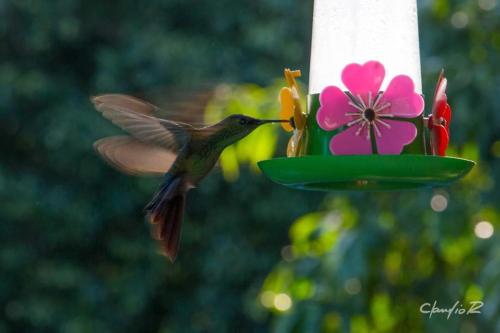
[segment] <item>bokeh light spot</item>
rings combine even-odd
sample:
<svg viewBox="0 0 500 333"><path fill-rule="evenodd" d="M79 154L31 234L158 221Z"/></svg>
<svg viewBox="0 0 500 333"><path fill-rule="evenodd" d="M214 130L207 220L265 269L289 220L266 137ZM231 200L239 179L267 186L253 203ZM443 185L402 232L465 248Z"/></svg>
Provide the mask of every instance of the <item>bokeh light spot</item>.
<svg viewBox="0 0 500 333"><path fill-rule="evenodd" d="M277 310L282 311L286 311L290 309L292 305L292 301L290 297L290 296L285 293L279 293L281 294L277 294L274 298L274 306Z"/></svg>
<svg viewBox="0 0 500 333"><path fill-rule="evenodd" d="M340 214L337 212L332 212L327 214L324 218L322 222L322 227L325 232L329 232L337 230L340 226L342 221L341 218Z"/></svg>
<svg viewBox="0 0 500 333"><path fill-rule="evenodd" d="M293 249L291 245L286 245L288 246L284 246L281 250L281 255L283 259L287 262L289 262L293 261L294 258Z"/></svg>
<svg viewBox="0 0 500 333"><path fill-rule="evenodd" d="M483 294L482 288L478 285L473 284L468 287L465 294L465 300L468 302L480 301L482 300L484 295Z"/></svg>
<svg viewBox="0 0 500 333"><path fill-rule="evenodd" d="M347 293L351 295L355 295L360 293L359 292L361 291L361 283L359 279L355 278L351 278L347 280L346 280L344 284L344 287Z"/></svg>
<svg viewBox="0 0 500 333"><path fill-rule="evenodd" d="M497 4L497 1L495 0L478 0L478 5L482 10L486 10L487 11L491 10L495 8Z"/></svg>
<svg viewBox="0 0 500 333"><path fill-rule="evenodd" d="M444 195L440 194L435 194L432 198L430 204L431 208L436 212L442 212L447 209L448 204L448 200Z"/></svg>
<svg viewBox="0 0 500 333"><path fill-rule="evenodd" d="M275 295L273 292L269 291L265 291L260 294L260 301L263 306L267 308L273 307Z"/></svg>
<svg viewBox="0 0 500 333"><path fill-rule="evenodd" d="M474 229L474 232L477 237L482 239L486 239L490 238L493 234L494 232L494 228L492 224L490 222L486 221L481 221L476 224L476 225Z"/></svg>
<svg viewBox="0 0 500 333"><path fill-rule="evenodd" d="M461 11L456 11L451 17L451 24L454 28L461 29L465 28L468 24L469 22L469 18L467 14L465 12Z"/></svg>

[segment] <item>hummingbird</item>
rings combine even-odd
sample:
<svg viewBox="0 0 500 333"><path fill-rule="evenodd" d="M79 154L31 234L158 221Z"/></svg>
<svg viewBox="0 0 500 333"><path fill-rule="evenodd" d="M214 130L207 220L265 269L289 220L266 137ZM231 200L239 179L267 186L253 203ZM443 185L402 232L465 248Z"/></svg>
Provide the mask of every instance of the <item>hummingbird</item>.
<svg viewBox="0 0 500 333"><path fill-rule="evenodd" d="M187 192L197 186L213 168L226 147L242 139L262 125L269 123L287 122L289 120L262 120L239 114L231 115L219 122L210 126L198 127L185 123L156 117L155 115L160 109L152 104L131 96L119 94L107 94L90 98L96 109L113 123L130 134L103 138L94 143L94 147L104 160L116 168L128 174L164 174L163 182L150 202L146 205L145 210L153 227L152 237L160 242L162 252L174 263L178 253Z"/></svg>

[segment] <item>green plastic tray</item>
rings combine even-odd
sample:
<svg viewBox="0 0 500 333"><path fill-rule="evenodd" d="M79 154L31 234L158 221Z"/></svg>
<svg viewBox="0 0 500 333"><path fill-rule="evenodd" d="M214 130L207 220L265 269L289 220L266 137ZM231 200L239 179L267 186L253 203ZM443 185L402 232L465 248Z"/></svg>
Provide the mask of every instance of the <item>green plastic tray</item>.
<svg viewBox="0 0 500 333"><path fill-rule="evenodd" d="M347 155L327 156L317 155L289 158L277 158L258 162L258 165L265 175L275 182L295 189L330 191L355 190L397 190L446 185L461 178L471 170L475 162L460 158L405 154L403 155Z"/></svg>

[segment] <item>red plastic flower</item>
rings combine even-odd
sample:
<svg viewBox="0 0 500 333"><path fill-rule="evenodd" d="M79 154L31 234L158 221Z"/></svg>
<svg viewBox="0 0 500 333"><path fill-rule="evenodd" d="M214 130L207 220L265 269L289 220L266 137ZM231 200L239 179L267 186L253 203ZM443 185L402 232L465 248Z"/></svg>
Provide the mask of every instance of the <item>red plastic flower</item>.
<svg viewBox="0 0 500 333"><path fill-rule="evenodd" d="M430 141L432 153L434 155L444 156L449 142L449 126L451 119L451 109L447 101L446 91L447 85L447 80L444 76L444 71L442 70L439 76L435 91L433 102L432 113L428 119L428 127L430 130Z"/></svg>

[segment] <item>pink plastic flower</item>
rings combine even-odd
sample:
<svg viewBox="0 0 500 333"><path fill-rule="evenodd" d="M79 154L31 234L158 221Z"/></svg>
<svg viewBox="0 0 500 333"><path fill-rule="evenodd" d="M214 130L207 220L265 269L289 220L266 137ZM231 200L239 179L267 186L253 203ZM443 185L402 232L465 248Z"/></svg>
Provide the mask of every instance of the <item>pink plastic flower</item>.
<svg viewBox="0 0 500 333"><path fill-rule="evenodd" d="M320 94L320 107L316 116L317 122L322 129L329 131L340 129L340 133L334 135L330 142L330 149L333 154L341 155L346 154L372 154L372 138L379 154L400 154L404 146L412 142L418 133L414 124L404 119L417 117L423 112L424 104L423 98L414 91L414 84L411 78L405 75L399 75L393 78L385 92L379 91L385 76L385 70L383 65L376 61L370 61L362 65L352 63L346 66L342 72L342 81L349 91L345 92L335 86L326 87Z"/></svg>

